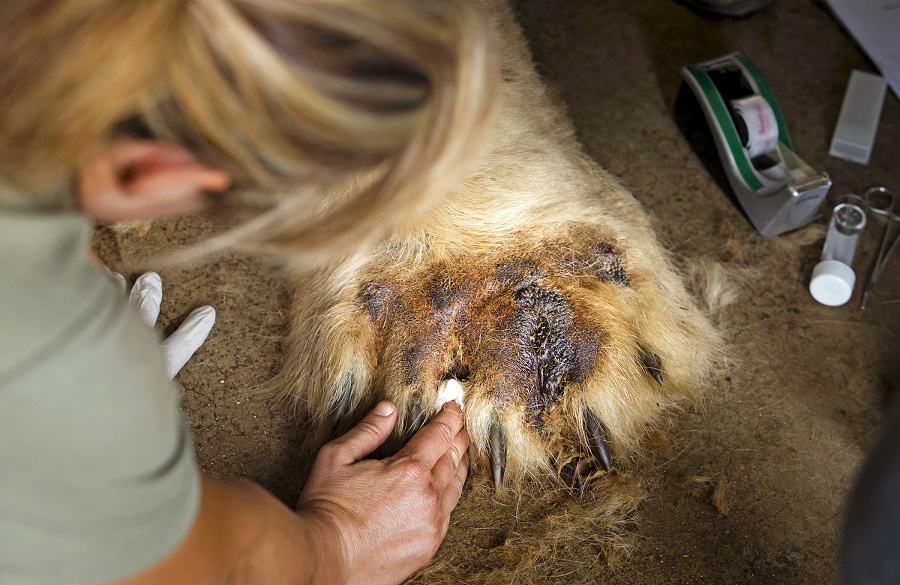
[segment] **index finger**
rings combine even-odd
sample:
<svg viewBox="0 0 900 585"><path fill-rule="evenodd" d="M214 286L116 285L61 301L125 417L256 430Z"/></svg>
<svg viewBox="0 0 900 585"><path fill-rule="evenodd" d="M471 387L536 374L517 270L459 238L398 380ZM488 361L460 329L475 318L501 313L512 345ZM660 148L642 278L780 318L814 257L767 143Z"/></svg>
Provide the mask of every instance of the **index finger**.
<svg viewBox="0 0 900 585"><path fill-rule="evenodd" d="M443 455L447 452L456 436L463 429L464 421L460 407L453 401L446 403L438 414L417 432L403 448L397 453L397 457L411 456L432 468Z"/></svg>

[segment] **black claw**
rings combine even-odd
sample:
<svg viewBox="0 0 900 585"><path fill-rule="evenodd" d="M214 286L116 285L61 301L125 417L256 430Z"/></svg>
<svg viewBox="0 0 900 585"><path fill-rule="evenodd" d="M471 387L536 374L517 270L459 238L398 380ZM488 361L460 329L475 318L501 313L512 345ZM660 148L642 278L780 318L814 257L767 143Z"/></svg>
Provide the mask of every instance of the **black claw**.
<svg viewBox="0 0 900 585"><path fill-rule="evenodd" d="M427 417L421 406L421 402L417 400L410 409L409 417L410 423L407 429L406 435L407 439L417 432L425 423Z"/></svg>
<svg viewBox="0 0 900 585"><path fill-rule="evenodd" d="M491 424L490 437L490 446L491 452L493 477L496 490L500 491L504 475L506 463L506 442L499 416L495 415Z"/></svg>
<svg viewBox="0 0 900 585"><path fill-rule="evenodd" d="M662 386L664 382L661 370L662 366L660 357L656 354L641 346L642 354L642 363L653 378Z"/></svg>
<svg viewBox="0 0 900 585"><path fill-rule="evenodd" d="M605 471L610 471L612 467L610 446L608 442L606 429L603 424L595 414L588 409L585 416L588 433L592 443L592 450L595 457L598 460Z"/></svg>
<svg viewBox="0 0 900 585"><path fill-rule="evenodd" d="M331 414L330 418L330 422L332 430L336 428L347 413L354 383L354 378L351 373L347 373L342 383L339 391L340 395L339 400Z"/></svg>

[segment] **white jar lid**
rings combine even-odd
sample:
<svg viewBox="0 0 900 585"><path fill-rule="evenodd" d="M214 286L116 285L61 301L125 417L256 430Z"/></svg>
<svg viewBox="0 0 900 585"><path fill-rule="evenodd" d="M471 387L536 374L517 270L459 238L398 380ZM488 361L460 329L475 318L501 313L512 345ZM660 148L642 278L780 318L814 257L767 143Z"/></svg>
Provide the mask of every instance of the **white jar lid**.
<svg viewBox="0 0 900 585"><path fill-rule="evenodd" d="M817 264L813 270L809 288L810 292L815 300L824 305L831 306L837 306L845 304L851 298L855 281L855 273L851 267L837 260L827 260Z"/></svg>

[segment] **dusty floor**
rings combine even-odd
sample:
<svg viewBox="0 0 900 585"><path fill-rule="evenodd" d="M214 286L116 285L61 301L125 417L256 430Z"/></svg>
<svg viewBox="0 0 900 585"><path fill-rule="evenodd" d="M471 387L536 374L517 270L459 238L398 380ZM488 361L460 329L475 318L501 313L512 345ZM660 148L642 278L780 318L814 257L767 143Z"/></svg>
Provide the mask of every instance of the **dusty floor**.
<svg viewBox="0 0 900 585"><path fill-rule="evenodd" d="M718 163L698 157L675 121L680 66L740 49L762 70L780 104L798 154L815 168L827 170L835 183L829 199L879 183L900 191L900 101L888 92L871 163L865 166L829 157L827 150L850 70L873 68L824 7L810 0L777 0L772 7L747 20L715 22L700 18L672 0L620 0L613 2L521 0L515 4L541 73L561 92L588 153L625 183L654 217L661 237L680 258L713 257L747 273L743 297L721 315L739 360L702 407L689 407L673 417L666 438L634 472L647 496L625 526L627 555L618 555L614 572L587 533L546 548L533 571L514 578L519 583L826 583L834 581L834 553L846 494L865 452L872 442L893 388L900 384L900 258L894 257L867 311L858 310L859 285L851 303L837 309L820 306L807 294L808 277L821 251L821 241L809 243L809 233L768 240L759 237L723 191ZM169 330L197 305L210 303L219 316L209 340L179 376L201 466L213 475L242 475L256 480L290 503L303 485L303 459L296 447L301 425L284 406L255 393L276 370L287 296L278 268L248 257L228 256L194 269L161 271L165 283L162 322ZM521 533L541 532L547 507L530 502L494 502L489 490L475 482L463 498L440 556L457 579L502 566ZM147 233L101 231L96 242L107 262L134 260L204 235L214 225L210 219L155 224ZM874 220L865 233L855 267L860 280L868 273L884 225ZM724 490L724 505L712 505L714 487ZM491 582L510 582L514 577L497 571Z"/></svg>

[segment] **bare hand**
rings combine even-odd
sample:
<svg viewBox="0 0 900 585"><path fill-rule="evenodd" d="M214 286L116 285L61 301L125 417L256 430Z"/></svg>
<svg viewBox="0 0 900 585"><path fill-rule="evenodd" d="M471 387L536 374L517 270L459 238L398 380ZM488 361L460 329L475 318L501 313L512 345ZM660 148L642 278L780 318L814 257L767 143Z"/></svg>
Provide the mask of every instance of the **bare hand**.
<svg viewBox="0 0 900 585"><path fill-rule="evenodd" d="M389 402L382 402L358 425L343 436L327 444L321 449L298 503L298 514L319 537L341 548L341 566L336 569L343 583L396 584L431 560L448 530L450 514L459 500L468 470L468 438L459 406L451 401L394 456L383 460L363 459L384 442L394 426L397 409Z"/></svg>

